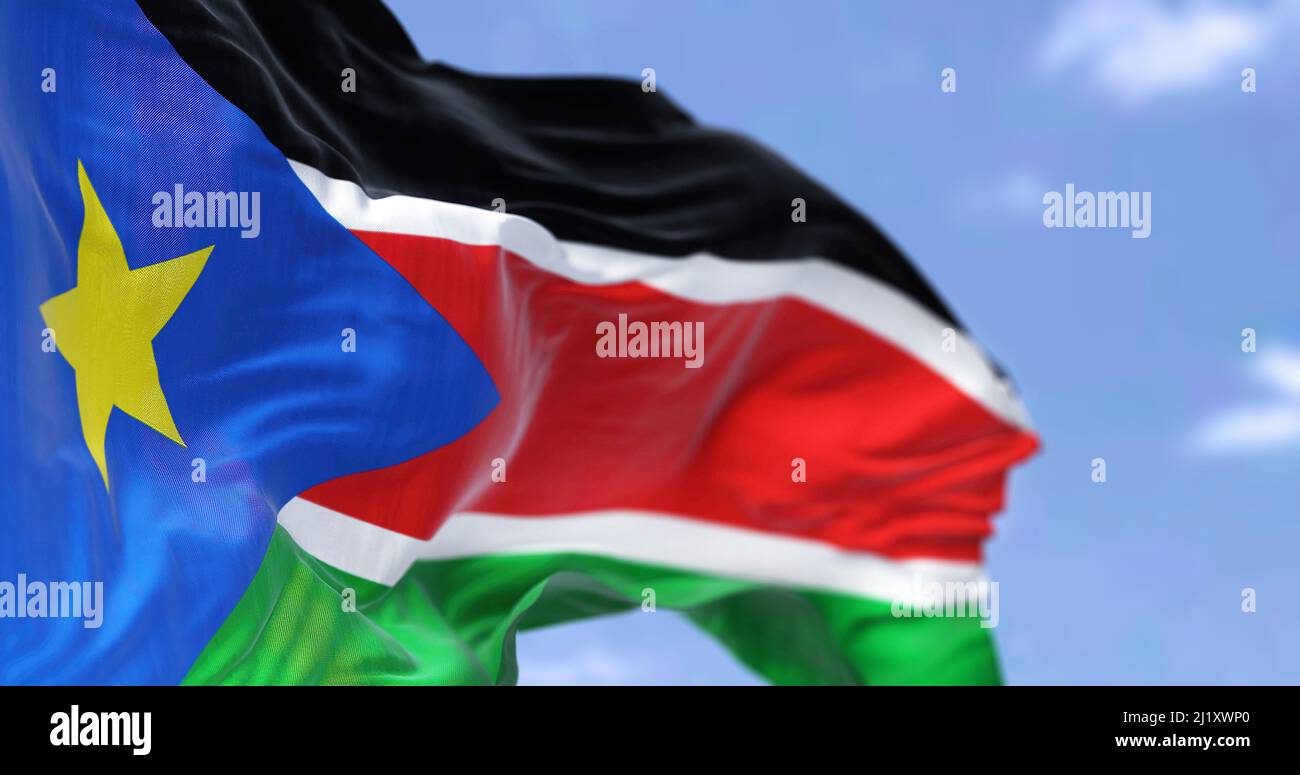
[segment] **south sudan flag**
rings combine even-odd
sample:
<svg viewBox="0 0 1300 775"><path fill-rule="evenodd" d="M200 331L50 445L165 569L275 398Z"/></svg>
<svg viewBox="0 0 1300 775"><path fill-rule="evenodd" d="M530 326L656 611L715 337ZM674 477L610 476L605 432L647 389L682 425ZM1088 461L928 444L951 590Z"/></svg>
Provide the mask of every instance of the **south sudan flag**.
<svg viewBox="0 0 1300 775"><path fill-rule="evenodd" d="M0 681L11 683L514 683L516 631L639 607L680 610L760 675L779 683L984 683L1000 678L986 620L944 609L944 591L984 588L981 547L1003 502L1007 469L1037 446L1022 406L1006 378L917 271L870 222L772 152L739 135L704 127L643 80L482 77L422 60L394 18L377 2L118 1L88 4L5 4L0 16L4 72L50 76L0 79L0 244L13 246L0 295L1 387L0 608L27 615L0 619ZM103 583L98 618L51 615L52 584ZM32 614L33 583L46 585L42 615Z"/></svg>

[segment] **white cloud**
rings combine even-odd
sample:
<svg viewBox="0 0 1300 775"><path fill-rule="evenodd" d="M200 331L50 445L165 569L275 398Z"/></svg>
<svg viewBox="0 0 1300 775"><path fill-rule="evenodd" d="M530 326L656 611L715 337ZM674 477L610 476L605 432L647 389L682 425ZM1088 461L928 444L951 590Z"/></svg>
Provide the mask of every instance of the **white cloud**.
<svg viewBox="0 0 1300 775"><path fill-rule="evenodd" d="M980 221L997 218L1003 218L1037 225L1042 209L1042 198L1049 187L1037 173L1029 169L1015 168L960 188L955 198L956 216L965 221Z"/></svg>
<svg viewBox="0 0 1300 775"><path fill-rule="evenodd" d="M1253 8L1206 2L1177 6L1150 0L1078 0L1059 14L1041 49L1040 62L1049 71L1081 72L1099 89L1113 95L1126 104L1139 103L1154 95L1188 90L1215 82L1238 84L1242 67L1258 67L1270 47L1300 18L1296 11L1300 5L1283 3Z"/></svg>
<svg viewBox="0 0 1300 775"><path fill-rule="evenodd" d="M1300 445L1300 352L1282 350L1250 356L1257 359L1252 376L1270 388L1271 396L1251 404L1235 407L1210 420L1199 429L1196 437L1197 447L1204 452L1226 452L1256 450Z"/></svg>

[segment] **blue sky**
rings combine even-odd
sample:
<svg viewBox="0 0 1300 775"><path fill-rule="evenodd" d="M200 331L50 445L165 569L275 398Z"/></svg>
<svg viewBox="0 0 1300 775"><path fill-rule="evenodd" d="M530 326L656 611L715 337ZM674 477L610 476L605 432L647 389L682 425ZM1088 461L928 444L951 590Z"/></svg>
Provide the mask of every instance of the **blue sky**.
<svg viewBox="0 0 1300 775"><path fill-rule="evenodd" d="M996 631L1007 679L1015 683L1300 683L1300 328L1300 57L1300 5L1277 3L1164 3L1140 0L1016 4L1016 12L975 3L538 1L485 4L388 0L426 57L477 71L507 74L600 74L638 78L643 67L655 67L659 87L703 122L743 131L779 151L867 214L902 247L1018 382L1045 446L1042 453L1015 472L989 553L990 576L1000 584L1001 621ZM519 648L523 683L734 683L755 679L680 617L662 611L621 616L525 634ZM1044 229L1042 196L1069 183L1084 191L1152 191L1152 234L1143 241L1122 230ZM940 70L957 70L957 93L940 93ZM1107 459L1107 483L1092 483L1090 460ZM1257 330L1258 353L1241 352L1244 327ZM1257 93L1240 90L1243 67L1257 70ZM1257 612L1240 611L1244 587L1257 590Z"/></svg>

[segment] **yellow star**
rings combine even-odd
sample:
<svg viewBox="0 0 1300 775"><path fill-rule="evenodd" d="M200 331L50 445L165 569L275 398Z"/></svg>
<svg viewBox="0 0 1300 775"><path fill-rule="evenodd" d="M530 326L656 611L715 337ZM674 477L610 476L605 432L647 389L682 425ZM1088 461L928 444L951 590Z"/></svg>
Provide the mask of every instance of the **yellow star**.
<svg viewBox="0 0 1300 775"><path fill-rule="evenodd" d="M105 442L109 418L114 406L184 447L161 388L152 343L194 284L214 246L145 267L130 270L121 243L79 159L78 175L85 216L78 246L77 287L46 301L39 309L48 327L53 330L56 346L75 371L78 402L84 440L108 488Z"/></svg>

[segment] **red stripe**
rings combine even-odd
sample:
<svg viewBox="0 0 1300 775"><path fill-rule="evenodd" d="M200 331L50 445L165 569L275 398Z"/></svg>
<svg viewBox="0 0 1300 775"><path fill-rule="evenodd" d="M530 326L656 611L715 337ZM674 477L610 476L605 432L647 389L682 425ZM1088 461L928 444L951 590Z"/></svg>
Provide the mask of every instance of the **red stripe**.
<svg viewBox="0 0 1300 775"><path fill-rule="evenodd" d="M797 299L716 305L686 301L637 282L603 286L585 285L554 275L503 249L419 236L356 232L407 279L461 334L486 365L503 398L497 411L459 441L401 465L342 478L311 489L304 497L341 512L420 539L430 537L448 514L465 511L542 515L604 509L641 509L806 538L890 556L977 560L993 513L1002 507L1006 467L1034 451L1036 439L1000 420L909 355L860 327ZM595 352L597 323L616 320L621 312L641 321L703 321L704 368L686 369L681 359L600 359ZM807 460L807 482L792 482L792 458ZM506 458L506 483L491 482L492 460Z"/></svg>

